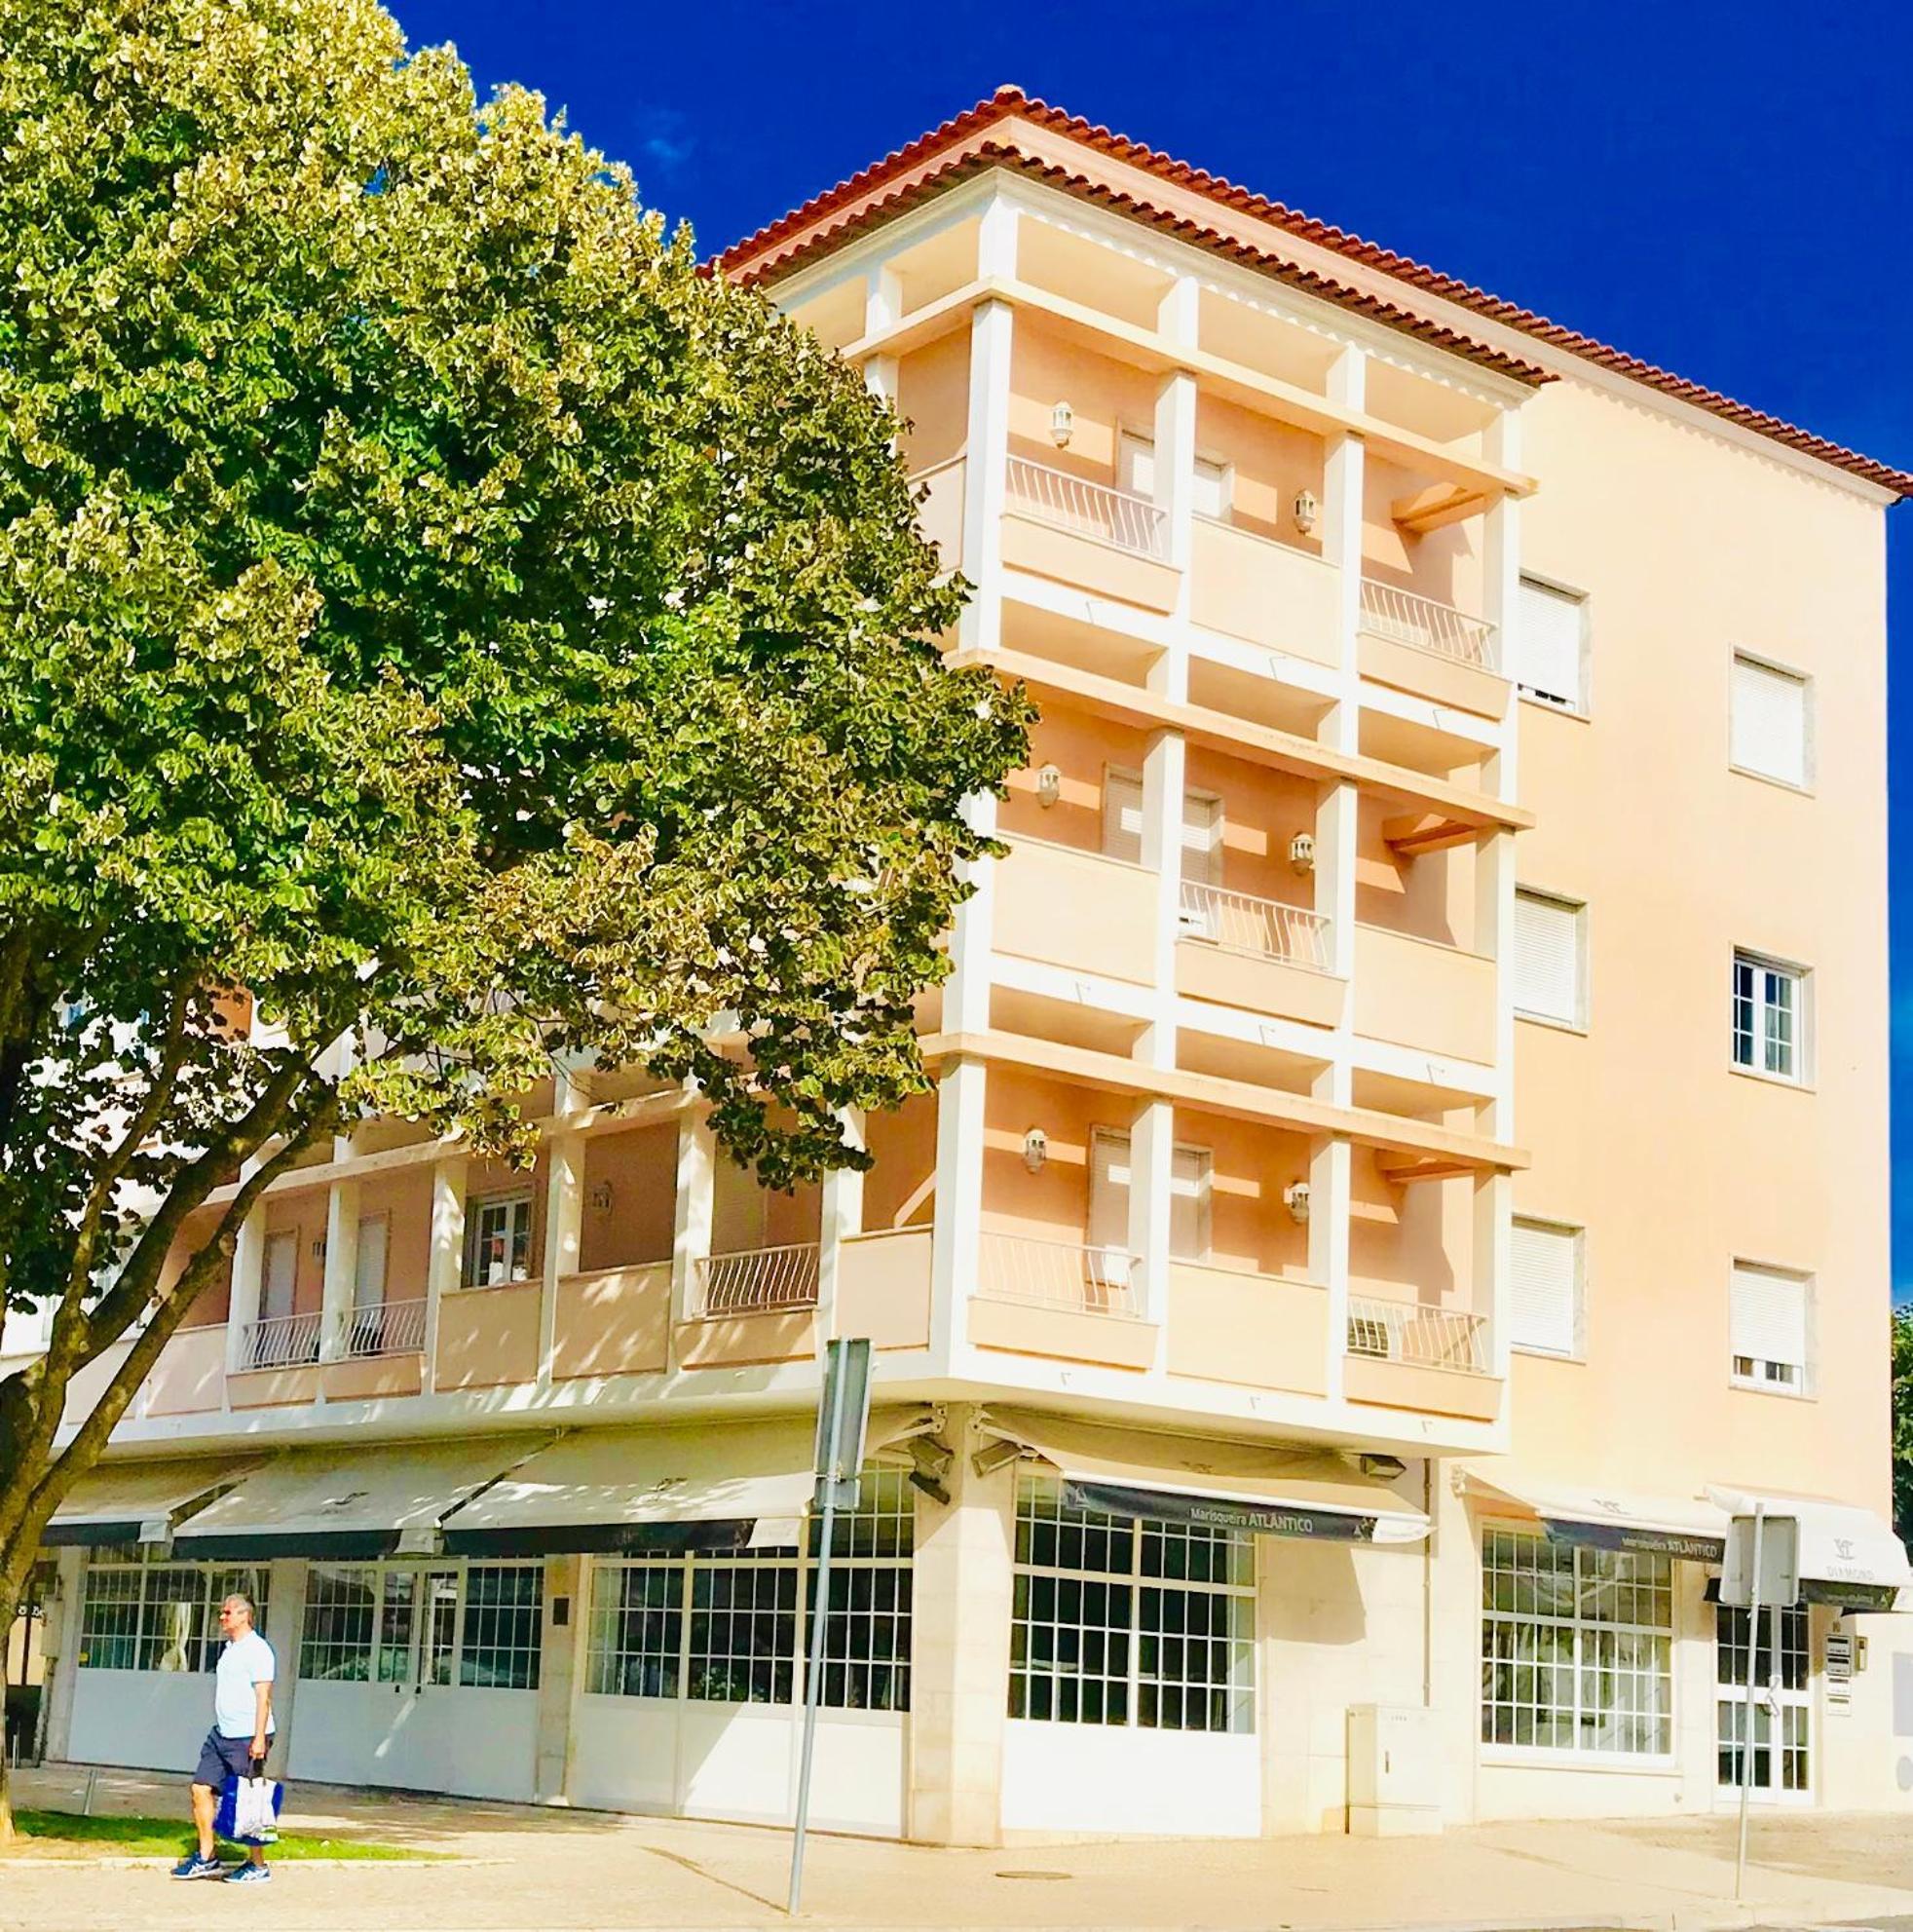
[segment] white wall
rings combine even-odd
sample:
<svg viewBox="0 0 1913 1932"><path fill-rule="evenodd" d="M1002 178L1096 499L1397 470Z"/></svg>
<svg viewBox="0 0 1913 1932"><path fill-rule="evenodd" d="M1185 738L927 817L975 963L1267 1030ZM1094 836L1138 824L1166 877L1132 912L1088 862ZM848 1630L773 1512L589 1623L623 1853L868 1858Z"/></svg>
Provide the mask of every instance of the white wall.
<svg viewBox="0 0 1913 1932"><path fill-rule="evenodd" d="M1200 1837L1256 1837L1261 1833L1261 1781L1257 1738L1253 1734L1212 1734L1107 1725L1005 1720L1001 1821L1005 1834L1024 1833Z"/></svg>
<svg viewBox="0 0 1913 1932"><path fill-rule="evenodd" d="M287 1776L331 1783L375 1785L522 1801L533 1798L538 1706L537 1691L439 1686L416 1693L407 1686L306 1680L299 1687L297 1724L290 1728Z"/></svg>
<svg viewBox="0 0 1913 1932"><path fill-rule="evenodd" d="M210 1673L174 1673L81 1668L73 1674L74 1693L66 1755L73 1762L190 1773L197 1764L202 1744L212 1724L213 1683Z"/></svg>

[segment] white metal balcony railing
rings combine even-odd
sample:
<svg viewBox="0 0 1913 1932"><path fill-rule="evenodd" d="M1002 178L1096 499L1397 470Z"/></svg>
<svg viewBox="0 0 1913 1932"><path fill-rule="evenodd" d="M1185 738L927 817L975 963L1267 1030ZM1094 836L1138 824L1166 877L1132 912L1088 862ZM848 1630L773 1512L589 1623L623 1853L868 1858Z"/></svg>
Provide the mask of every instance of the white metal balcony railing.
<svg viewBox="0 0 1913 1932"><path fill-rule="evenodd" d="M1148 558L1163 560L1167 553L1167 518L1161 508L1147 499L1021 458L1011 457L1007 463L1006 493L1010 505L1065 529L1099 540Z"/></svg>
<svg viewBox="0 0 1913 1932"><path fill-rule="evenodd" d="M1080 1311L1134 1316L1140 1312L1134 1282L1137 1258L1121 1249L985 1232L980 1237L979 1291L987 1297Z"/></svg>
<svg viewBox="0 0 1913 1932"><path fill-rule="evenodd" d="M242 1335L239 1361L242 1370L271 1369L315 1364L319 1358L323 1315L316 1312L265 1318L245 1325Z"/></svg>
<svg viewBox="0 0 1913 1932"><path fill-rule="evenodd" d="M1315 911L1225 890L1200 882L1182 881L1179 919L1182 934L1255 953L1312 970L1327 971L1331 968L1330 919Z"/></svg>
<svg viewBox="0 0 1913 1932"><path fill-rule="evenodd" d="M718 1315L811 1307L817 1304L819 1288L819 1244L804 1243L697 1258L694 1266L697 1314Z"/></svg>
<svg viewBox="0 0 1913 1932"><path fill-rule="evenodd" d="M1487 1373L1487 1324L1481 1314L1369 1298L1351 1298L1348 1305L1346 1350L1350 1355L1464 1372Z"/></svg>
<svg viewBox="0 0 1913 1932"><path fill-rule="evenodd" d="M365 1358L422 1352L426 1343L428 1302L422 1298L353 1310L348 1314L345 1352L350 1358Z"/></svg>
<svg viewBox="0 0 1913 1932"><path fill-rule="evenodd" d="M1361 629L1377 637L1492 671L1500 671L1494 625L1436 600L1365 578L1360 583Z"/></svg>

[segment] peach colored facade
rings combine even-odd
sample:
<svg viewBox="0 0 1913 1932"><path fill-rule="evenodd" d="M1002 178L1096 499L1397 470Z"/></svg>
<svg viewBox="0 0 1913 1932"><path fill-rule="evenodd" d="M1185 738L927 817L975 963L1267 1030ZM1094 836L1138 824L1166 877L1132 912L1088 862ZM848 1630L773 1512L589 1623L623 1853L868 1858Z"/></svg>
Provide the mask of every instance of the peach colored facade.
<svg viewBox="0 0 1913 1932"><path fill-rule="evenodd" d="M808 1410L825 1340L872 1337L879 1403L918 1405L911 1698L838 1740L850 1827L970 1843L1061 1832L1419 1830L1479 1818L1697 1810L1721 1802L1732 1650L1708 1591L1728 1492L1886 1512L1888 1481L1884 511L1894 491L1852 468L1627 377L1011 100L990 125L996 162L941 173L976 131L912 151L727 259L897 403L925 533L975 587L949 653L1027 684L1042 708L1027 768L975 809L1003 841L951 932L952 975L924 1009L933 1093L861 1123L873 1168L776 1197L720 1160L694 1094L581 1068L539 1096L541 1161L515 1176L400 1133L365 1136L273 1188L208 1320L170 1343L121 1439L139 1458L420 1441L696 1423L716 1434ZM1329 1534L1298 1472L1290 1533L1246 1537L1221 1680L1179 1681L1174 1723L1134 1658L1122 1717L1087 1723L1053 1653L1038 1709L1032 1509L1091 1509L1069 1445L1085 1423L1141 1495L1191 1494L1171 1446L1193 1437L1281 1473L1329 1466L1374 1489L1366 1530ZM1912 1803L1913 1637L1829 1585L1790 1617L1762 1800L1875 1807ZM665 1721L605 1691L590 1616L547 1622L528 1796L774 1817L788 1797L751 1795L750 1706L693 1748L692 1704L625 1754L738 1753L734 1787L619 1784L616 1724ZM1801 718L1806 783L1750 771L1735 704L1763 669ZM1361 1754L1369 1704L1401 1716L1416 1770L1382 1789ZM604 1589L610 1557L554 1545L544 1602ZM1737 1065L1741 953L1760 985L1757 1051L1785 1065ZM1768 1285L1805 1342L1753 1341L1745 1277ZM1605 1646L1620 1586L1635 1591L1623 1673ZM289 1554L272 1586L297 1608L317 1585ZM55 1735L88 1684L68 1652Z"/></svg>

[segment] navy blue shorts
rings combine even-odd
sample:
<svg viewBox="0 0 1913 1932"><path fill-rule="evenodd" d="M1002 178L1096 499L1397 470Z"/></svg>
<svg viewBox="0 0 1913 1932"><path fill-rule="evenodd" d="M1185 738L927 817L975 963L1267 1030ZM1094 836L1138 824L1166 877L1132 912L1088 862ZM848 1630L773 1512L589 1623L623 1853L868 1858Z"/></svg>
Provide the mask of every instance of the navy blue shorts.
<svg viewBox="0 0 1913 1932"><path fill-rule="evenodd" d="M215 1730L209 1731L203 1745L193 1782L217 1792L223 1789L228 1777L245 1777L251 1775L251 1736L228 1737Z"/></svg>

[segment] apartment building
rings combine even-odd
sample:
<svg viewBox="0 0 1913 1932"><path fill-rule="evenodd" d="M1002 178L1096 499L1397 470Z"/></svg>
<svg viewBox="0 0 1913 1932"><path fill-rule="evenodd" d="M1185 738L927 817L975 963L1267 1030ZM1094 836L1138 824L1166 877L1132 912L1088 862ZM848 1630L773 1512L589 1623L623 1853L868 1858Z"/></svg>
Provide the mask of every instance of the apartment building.
<svg viewBox="0 0 1913 1932"><path fill-rule="evenodd" d="M1804 1596L1758 1634L1752 1767L1760 1802L1849 1807L1913 1803L1913 1638L1889 1611L1910 1572L1889 1526L1884 513L1913 479L1007 89L738 245L722 258L897 401L926 530L974 588L949 654L1027 683L1042 707L1029 767L977 810L1002 840L950 935L954 972L921 1013L935 1092L861 1123L872 1170L772 1196L718 1157L694 1096L621 1071L568 1069L530 1101L544 1134L534 1172L500 1171L395 1123L365 1129L277 1183L244 1233L231 1281L171 1344L102 1466L59 1519L50 1744L73 1761L182 1766L203 1721L213 1606L234 1576L254 1587L280 1652L287 1776L775 1822L790 1815L815 1531L805 1522L820 1341L870 1335L877 1387L863 1506L837 1531L814 1819L830 1828L965 1843L1046 1834L1396 1832L1505 1817L1704 1812L1731 1799L1745 1735L1748 1619L1714 1602L1727 1522L1760 1498L1802 1519Z"/></svg>

